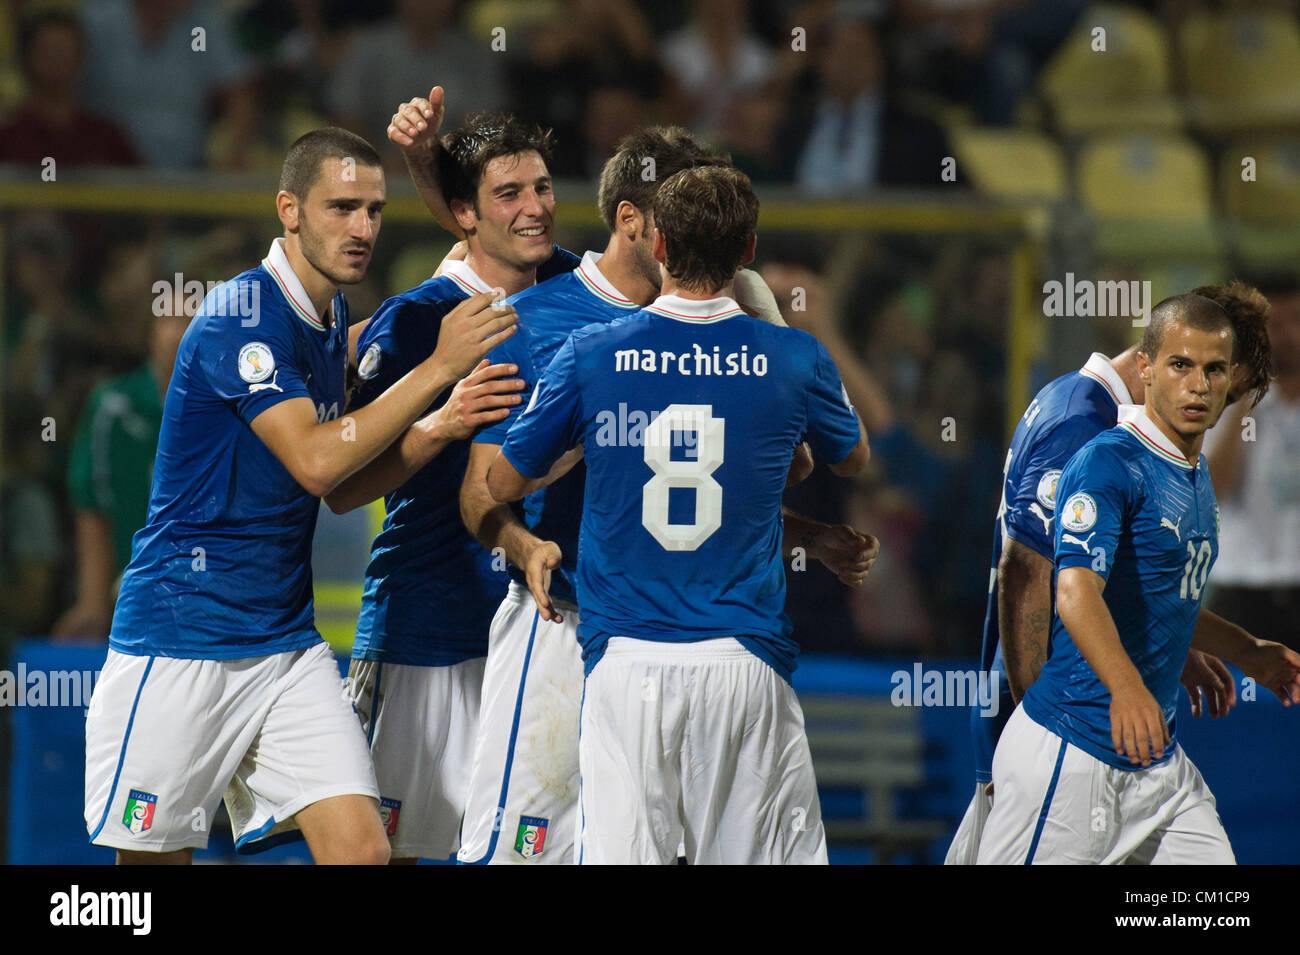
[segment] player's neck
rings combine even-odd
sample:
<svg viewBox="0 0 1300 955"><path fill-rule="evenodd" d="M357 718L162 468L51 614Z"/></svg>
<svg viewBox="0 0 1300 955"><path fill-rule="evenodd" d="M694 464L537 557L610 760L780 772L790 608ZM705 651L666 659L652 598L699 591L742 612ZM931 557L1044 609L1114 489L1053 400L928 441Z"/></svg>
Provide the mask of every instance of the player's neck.
<svg viewBox="0 0 1300 955"><path fill-rule="evenodd" d="M679 285L677 281L665 271L663 284L660 291L660 295L674 295L681 298L691 300L704 301L723 297L735 299L734 282L730 281L720 288L711 291L707 290L688 288Z"/></svg>
<svg viewBox="0 0 1300 955"><path fill-rule="evenodd" d="M307 260L302 253L296 236L289 234L283 244L286 258L307 295L317 316L327 325L332 321L329 310L332 301L338 290L338 286Z"/></svg>
<svg viewBox="0 0 1300 955"><path fill-rule="evenodd" d="M522 269L486 255L472 243L465 261L466 265L489 287L503 289L508 296L530 287L536 283L536 267Z"/></svg>
<svg viewBox="0 0 1300 955"><path fill-rule="evenodd" d="M1139 344L1134 344L1114 358L1110 359L1110 364L1128 390L1131 400L1135 403L1142 403L1144 394L1144 385L1139 375L1136 358L1139 348Z"/></svg>
<svg viewBox="0 0 1300 955"><path fill-rule="evenodd" d="M1152 404L1147 401L1144 408L1144 415L1173 445L1188 462L1194 466L1199 458L1204 437L1204 432L1198 433L1193 439L1188 439L1179 434L1175 429L1156 412Z"/></svg>
<svg viewBox="0 0 1300 955"><path fill-rule="evenodd" d="M637 269L634 257L627 246L617 241L617 236L612 235L604 253L596 263L596 267L600 272L621 295L631 301L643 306L651 303L659 293L659 287L647 279L641 270Z"/></svg>

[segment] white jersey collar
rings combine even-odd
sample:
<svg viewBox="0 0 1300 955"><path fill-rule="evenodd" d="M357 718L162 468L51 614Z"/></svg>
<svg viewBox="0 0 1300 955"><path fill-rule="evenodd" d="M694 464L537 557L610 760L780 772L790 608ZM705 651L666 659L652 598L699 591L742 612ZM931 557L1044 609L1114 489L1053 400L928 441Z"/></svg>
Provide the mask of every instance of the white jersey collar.
<svg viewBox="0 0 1300 955"><path fill-rule="evenodd" d="M451 260L443 263L441 275L451 279L472 295L493 290L472 270L464 260Z"/></svg>
<svg viewBox="0 0 1300 955"><path fill-rule="evenodd" d="M284 237L278 237L273 240L267 255L260 264L271 275L293 311L305 322L317 331L326 331L329 326L319 317L311 300L296 273L291 266L284 250ZM332 297L330 311L332 312Z"/></svg>
<svg viewBox="0 0 1300 955"><path fill-rule="evenodd" d="M1118 425L1137 437L1144 447L1162 459L1191 471L1194 466L1161 430L1147 412L1146 406L1129 404L1120 407Z"/></svg>
<svg viewBox="0 0 1300 955"><path fill-rule="evenodd" d="M590 292L602 300L626 308L638 308L637 304L622 294L604 275L597 266L597 262L602 258L603 254L587 250L575 270L577 277Z"/></svg>
<svg viewBox="0 0 1300 955"><path fill-rule="evenodd" d="M706 300L687 299L676 295L661 295L646 309L686 323L711 323L746 314L733 299L723 296Z"/></svg>
<svg viewBox="0 0 1300 955"><path fill-rule="evenodd" d="M1109 357L1094 351L1079 373L1098 381L1102 384L1118 406L1132 405L1133 400L1127 387L1111 363Z"/></svg>

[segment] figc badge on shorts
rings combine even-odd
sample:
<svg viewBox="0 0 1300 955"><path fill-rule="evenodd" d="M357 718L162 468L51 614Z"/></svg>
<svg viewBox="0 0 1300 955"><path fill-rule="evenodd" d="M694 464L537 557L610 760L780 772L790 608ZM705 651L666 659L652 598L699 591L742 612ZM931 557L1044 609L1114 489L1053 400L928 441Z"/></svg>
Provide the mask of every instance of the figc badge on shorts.
<svg viewBox="0 0 1300 955"><path fill-rule="evenodd" d="M157 795L132 788L129 793L122 822L133 834L139 834L147 831L151 828L157 801Z"/></svg>
<svg viewBox="0 0 1300 955"><path fill-rule="evenodd" d="M530 858L542 854L544 846L545 837L549 820L545 818L521 816L514 848L523 858Z"/></svg>

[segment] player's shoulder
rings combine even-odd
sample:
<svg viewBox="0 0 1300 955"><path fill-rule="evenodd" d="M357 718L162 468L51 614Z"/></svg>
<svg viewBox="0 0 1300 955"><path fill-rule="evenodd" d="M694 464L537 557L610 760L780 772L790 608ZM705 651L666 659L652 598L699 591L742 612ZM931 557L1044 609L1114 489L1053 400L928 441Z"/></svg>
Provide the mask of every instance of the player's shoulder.
<svg viewBox="0 0 1300 955"><path fill-rule="evenodd" d="M395 294L384 301L371 317L358 342L358 349L375 342L381 342L387 338L398 337L411 328L440 318L466 299L467 295L459 285L445 276L438 276L427 280L411 289Z"/></svg>
<svg viewBox="0 0 1300 955"><path fill-rule="evenodd" d="M553 300L575 295L580 284L577 280L573 271L569 270L544 279L539 278L538 282L510 296L505 300L507 304L517 307L521 305L526 306L548 304Z"/></svg>
<svg viewBox="0 0 1300 955"><path fill-rule="evenodd" d="M186 330L186 337L193 335L206 339L233 336L247 338L251 334L262 337L287 331L295 320L291 305L285 299L276 280L264 267L258 266L211 287L203 299Z"/></svg>
<svg viewBox="0 0 1300 955"><path fill-rule="evenodd" d="M441 275L432 277L411 288L395 294L386 300L381 306L379 311L398 311L415 308L432 307L450 309L467 297L469 293L466 288L447 275Z"/></svg>
<svg viewBox="0 0 1300 955"><path fill-rule="evenodd" d="M1086 442L1071 458L1064 473L1071 476L1107 476L1124 482L1130 480L1133 473L1131 463L1141 455L1142 448L1123 427L1116 426L1103 431Z"/></svg>

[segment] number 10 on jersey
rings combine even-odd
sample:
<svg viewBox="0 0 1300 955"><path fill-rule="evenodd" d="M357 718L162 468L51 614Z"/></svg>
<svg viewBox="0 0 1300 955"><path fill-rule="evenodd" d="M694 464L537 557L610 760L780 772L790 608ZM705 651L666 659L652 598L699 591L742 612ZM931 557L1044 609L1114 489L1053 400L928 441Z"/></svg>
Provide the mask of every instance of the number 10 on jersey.
<svg viewBox="0 0 1300 955"><path fill-rule="evenodd" d="M655 474L643 487L642 524L665 549L671 551L694 551L720 528L722 519L722 487L711 475L724 461L725 419L713 417L711 405L673 404L666 408L645 430L643 448L645 461ZM696 510L691 524L669 523L670 488L694 489ZM686 460L670 460L674 432L682 433L695 431L695 458Z"/></svg>

